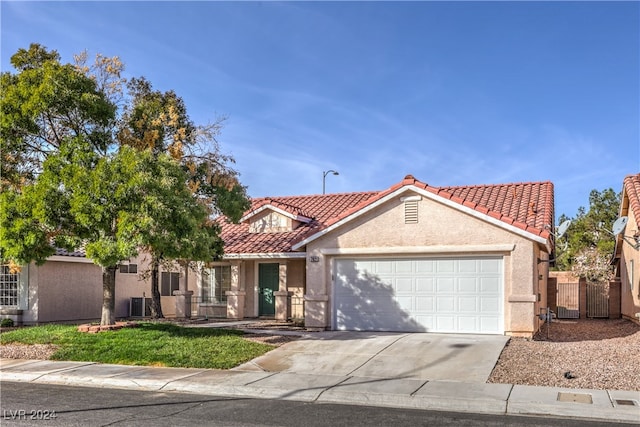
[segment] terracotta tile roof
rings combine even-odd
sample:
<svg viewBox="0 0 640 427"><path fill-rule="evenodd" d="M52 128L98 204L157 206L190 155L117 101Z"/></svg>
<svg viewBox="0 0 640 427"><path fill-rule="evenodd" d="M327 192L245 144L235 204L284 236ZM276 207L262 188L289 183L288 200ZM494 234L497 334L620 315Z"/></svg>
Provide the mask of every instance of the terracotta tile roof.
<svg viewBox="0 0 640 427"><path fill-rule="evenodd" d="M553 183L549 182L539 182L448 187L432 187L408 175L402 181L383 191L337 194L264 198L254 199L248 214L270 203L289 212L304 212L304 216L312 218L311 223L305 224L290 232L272 233L250 233L248 223L236 224L223 223L222 236L227 254L256 253L291 252L292 245L354 214L406 186L412 186L432 193L545 239L550 238L550 233L546 226L554 223Z"/></svg>
<svg viewBox="0 0 640 427"><path fill-rule="evenodd" d="M629 207L637 221L640 221L640 173L635 175L630 175L625 177L623 183L624 189L626 193L629 200Z"/></svg>
<svg viewBox="0 0 640 427"><path fill-rule="evenodd" d="M291 252L292 243L319 230L332 218L365 200L377 194L379 192L362 192L356 193L318 195L257 198L252 200L252 206L244 217L264 206L270 204L291 213L299 212L303 216L313 219L308 223L302 225L290 232L268 233L249 233L249 223L231 224L221 219L222 227L221 236L225 243L225 253L268 253Z"/></svg>

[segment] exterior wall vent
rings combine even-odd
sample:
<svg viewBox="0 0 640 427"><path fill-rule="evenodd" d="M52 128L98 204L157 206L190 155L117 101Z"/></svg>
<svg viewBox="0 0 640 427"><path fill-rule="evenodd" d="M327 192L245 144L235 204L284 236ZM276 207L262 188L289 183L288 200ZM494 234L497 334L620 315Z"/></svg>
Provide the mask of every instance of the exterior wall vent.
<svg viewBox="0 0 640 427"><path fill-rule="evenodd" d="M404 202L405 212L405 224L414 224L418 223L418 200L408 200Z"/></svg>

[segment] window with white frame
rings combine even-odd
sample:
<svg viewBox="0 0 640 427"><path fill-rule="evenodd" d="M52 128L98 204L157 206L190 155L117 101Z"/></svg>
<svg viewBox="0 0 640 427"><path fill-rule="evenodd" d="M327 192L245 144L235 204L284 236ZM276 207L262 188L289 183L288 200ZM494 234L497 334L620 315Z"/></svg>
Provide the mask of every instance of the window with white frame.
<svg viewBox="0 0 640 427"><path fill-rule="evenodd" d="M204 269L202 274L201 291L202 302L224 304L227 300L226 291L231 290L231 265L223 265L221 266L216 266Z"/></svg>
<svg viewBox="0 0 640 427"><path fill-rule="evenodd" d="M19 272L12 271L11 267L7 264L2 264L0 272L0 306L7 307L17 307L19 304L19 296L20 276Z"/></svg>

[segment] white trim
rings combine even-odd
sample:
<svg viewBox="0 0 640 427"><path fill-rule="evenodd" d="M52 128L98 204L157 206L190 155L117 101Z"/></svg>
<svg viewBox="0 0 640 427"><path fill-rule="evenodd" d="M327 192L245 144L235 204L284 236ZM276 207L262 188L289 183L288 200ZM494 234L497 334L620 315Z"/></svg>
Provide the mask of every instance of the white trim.
<svg viewBox="0 0 640 427"><path fill-rule="evenodd" d="M401 202L414 201L419 201L423 198L421 196L417 196L416 195L412 196L402 197L400 198Z"/></svg>
<svg viewBox="0 0 640 427"><path fill-rule="evenodd" d="M47 258L46 261L63 262L85 263L94 264L92 260L85 257L63 256L58 255L54 255Z"/></svg>
<svg viewBox="0 0 640 427"><path fill-rule="evenodd" d="M307 223L311 221L311 218L306 217L301 215L296 215L274 206L270 204L267 204L254 211L242 217L239 222L243 222L265 210L270 210L280 214L291 219L301 222Z"/></svg>
<svg viewBox="0 0 640 427"><path fill-rule="evenodd" d="M516 244L498 244L494 245L448 245L396 247L376 247L354 248L328 248L320 249L320 253L324 255L373 255L384 254L388 255L403 254L411 254L415 255L426 254L452 254L471 253L475 256L490 253L501 253L512 252L515 248Z"/></svg>
<svg viewBox="0 0 640 427"><path fill-rule="evenodd" d="M276 253L250 253L230 254L226 254L223 256L223 260L242 259L278 259L282 258L293 259L299 259L306 258L306 252L296 252L292 253L288 252L280 252Z"/></svg>
<svg viewBox="0 0 640 427"><path fill-rule="evenodd" d="M479 219L492 224L533 241L549 246L549 241L541 237L511 225L485 214L432 193L423 189L411 185L402 187L343 219L320 231L310 236L292 247L293 250L297 250L303 247L309 243L327 234L346 223L354 219L359 217L403 193L409 191L417 192L427 198L443 204L456 210L461 211Z"/></svg>

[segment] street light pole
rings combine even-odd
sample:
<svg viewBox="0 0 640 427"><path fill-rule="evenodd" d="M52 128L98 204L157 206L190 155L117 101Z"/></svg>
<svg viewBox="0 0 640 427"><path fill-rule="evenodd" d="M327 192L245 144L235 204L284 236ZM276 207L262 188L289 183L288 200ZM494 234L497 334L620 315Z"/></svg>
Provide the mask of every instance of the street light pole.
<svg viewBox="0 0 640 427"><path fill-rule="evenodd" d="M334 175L339 175L339 173L337 171L333 170L329 170L327 171L323 171L323 185L322 194L325 194L325 189L326 185L325 180L326 182L326 176L331 173Z"/></svg>

